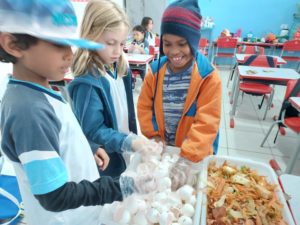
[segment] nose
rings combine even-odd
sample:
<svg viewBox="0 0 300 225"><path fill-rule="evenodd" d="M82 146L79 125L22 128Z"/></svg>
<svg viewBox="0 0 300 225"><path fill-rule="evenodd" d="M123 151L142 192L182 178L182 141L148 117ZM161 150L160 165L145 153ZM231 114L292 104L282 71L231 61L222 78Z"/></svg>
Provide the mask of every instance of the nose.
<svg viewBox="0 0 300 225"><path fill-rule="evenodd" d="M65 50L63 59L67 61L71 61L73 57L73 53L72 48L68 46L68 47L65 48Z"/></svg>
<svg viewBox="0 0 300 225"><path fill-rule="evenodd" d="M170 49L170 51L171 55L176 55L180 52L178 48L174 47Z"/></svg>
<svg viewBox="0 0 300 225"><path fill-rule="evenodd" d="M115 46L114 51L114 55L120 56L121 52L123 51L123 47L121 46Z"/></svg>

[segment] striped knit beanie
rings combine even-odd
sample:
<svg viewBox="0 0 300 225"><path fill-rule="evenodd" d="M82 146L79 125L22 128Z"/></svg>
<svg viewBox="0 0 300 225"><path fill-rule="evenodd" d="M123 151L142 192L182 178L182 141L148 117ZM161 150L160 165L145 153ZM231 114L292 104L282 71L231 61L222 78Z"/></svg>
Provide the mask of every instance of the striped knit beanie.
<svg viewBox="0 0 300 225"><path fill-rule="evenodd" d="M198 4L198 0L177 0L169 5L165 10L162 17L161 30L161 39L164 34L171 34L183 37L187 40L190 47L193 55L195 56L198 48L198 44L201 36L200 31L201 20L202 18L199 5ZM163 54L162 43L162 39L161 42L160 53Z"/></svg>

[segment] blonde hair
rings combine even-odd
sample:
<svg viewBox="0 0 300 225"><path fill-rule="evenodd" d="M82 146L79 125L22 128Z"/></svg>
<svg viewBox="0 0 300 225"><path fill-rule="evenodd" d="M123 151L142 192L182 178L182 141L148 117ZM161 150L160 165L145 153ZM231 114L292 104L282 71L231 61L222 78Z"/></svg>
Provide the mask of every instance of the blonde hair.
<svg viewBox="0 0 300 225"><path fill-rule="evenodd" d="M86 6L80 30L80 37L94 41L95 41L106 31L117 31L119 27L122 23L129 27L130 27L128 18L122 9L115 3L109 0L90 0ZM104 64L98 55L97 52L84 49L78 49L75 53L72 66L72 71L75 77L84 74L87 70L91 69L94 63L100 69L101 73L105 73ZM123 51L117 64L118 75L122 76L127 73L127 62L125 59Z"/></svg>

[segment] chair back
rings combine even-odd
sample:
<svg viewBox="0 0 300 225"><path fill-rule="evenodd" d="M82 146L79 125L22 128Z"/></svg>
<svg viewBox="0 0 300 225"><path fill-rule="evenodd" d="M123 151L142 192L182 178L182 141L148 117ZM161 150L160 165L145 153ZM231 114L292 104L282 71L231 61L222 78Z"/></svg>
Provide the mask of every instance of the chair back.
<svg viewBox="0 0 300 225"><path fill-rule="evenodd" d="M207 47L208 41L207 39L203 38L202 37L199 41L198 47L201 49L203 49Z"/></svg>
<svg viewBox="0 0 300 225"><path fill-rule="evenodd" d="M220 37L222 38L218 38L217 43L217 48L224 48L233 49L237 47L237 40L236 38L226 37Z"/></svg>
<svg viewBox="0 0 300 225"><path fill-rule="evenodd" d="M264 50L265 50L263 47L257 46L242 45L238 47L237 52L237 53L244 54L251 54L262 55L264 54Z"/></svg>
<svg viewBox="0 0 300 225"><path fill-rule="evenodd" d="M282 117L284 116L284 120L285 119L291 117L298 117L299 113L298 110L293 107L289 101L289 98L292 97L300 96L300 78L297 80L292 80L288 81L285 95L285 99L282 104L279 115L279 119L283 119ZM279 127L284 126L283 122L278 124Z"/></svg>
<svg viewBox="0 0 300 225"><path fill-rule="evenodd" d="M270 56L262 55L250 55L245 57L243 62L240 64L249 66L266 67L277 67L278 64L277 59L278 58Z"/></svg>
<svg viewBox="0 0 300 225"><path fill-rule="evenodd" d="M155 53L155 47L153 46L149 46L149 55L153 55L154 57Z"/></svg>
<svg viewBox="0 0 300 225"><path fill-rule="evenodd" d="M218 39L216 44L217 46L215 54L215 56L220 57L228 57L232 58L235 56L237 44L237 40L236 38L226 37L222 37Z"/></svg>
<svg viewBox="0 0 300 225"><path fill-rule="evenodd" d="M208 40L204 38L202 38L199 40L198 47L198 48L203 55L207 55L208 53Z"/></svg>
<svg viewBox="0 0 300 225"><path fill-rule="evenodd" d="M300 59L300 40L289 40L291 41L286 41L283 45L282 51L281 52L281 56L284 60L289 61L299 61Z"/></svg>
<svg viewBox="0 0 300 225"><path fill-rule="evenodd" d="M283 46L282 50L287 51L300 51L300 40L288 40L290 41L286 41L283 45Z"/></svg>
<svg viewBox="0 0 300 225"><path fill-rule="evenodd" d="M296 80L295 79L293 80L289 80L287 84L285 95L284 99L287 100L291 97L300 97L300 79Z"/></svg>

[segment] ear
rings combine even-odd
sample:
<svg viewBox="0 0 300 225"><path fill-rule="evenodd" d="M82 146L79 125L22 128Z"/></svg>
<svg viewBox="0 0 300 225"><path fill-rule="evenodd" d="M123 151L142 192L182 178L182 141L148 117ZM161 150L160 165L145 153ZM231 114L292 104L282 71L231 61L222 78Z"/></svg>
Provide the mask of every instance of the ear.
<svg viewBox="0 0 300 225"><path fill-rule="evenodd" d="M0 44L3 49L9 54L17 58L21 58L22 57L23 53L22 49L19 48L15 42L16 39L12 34L8 33L1 33L0 36Z"/></svg>

